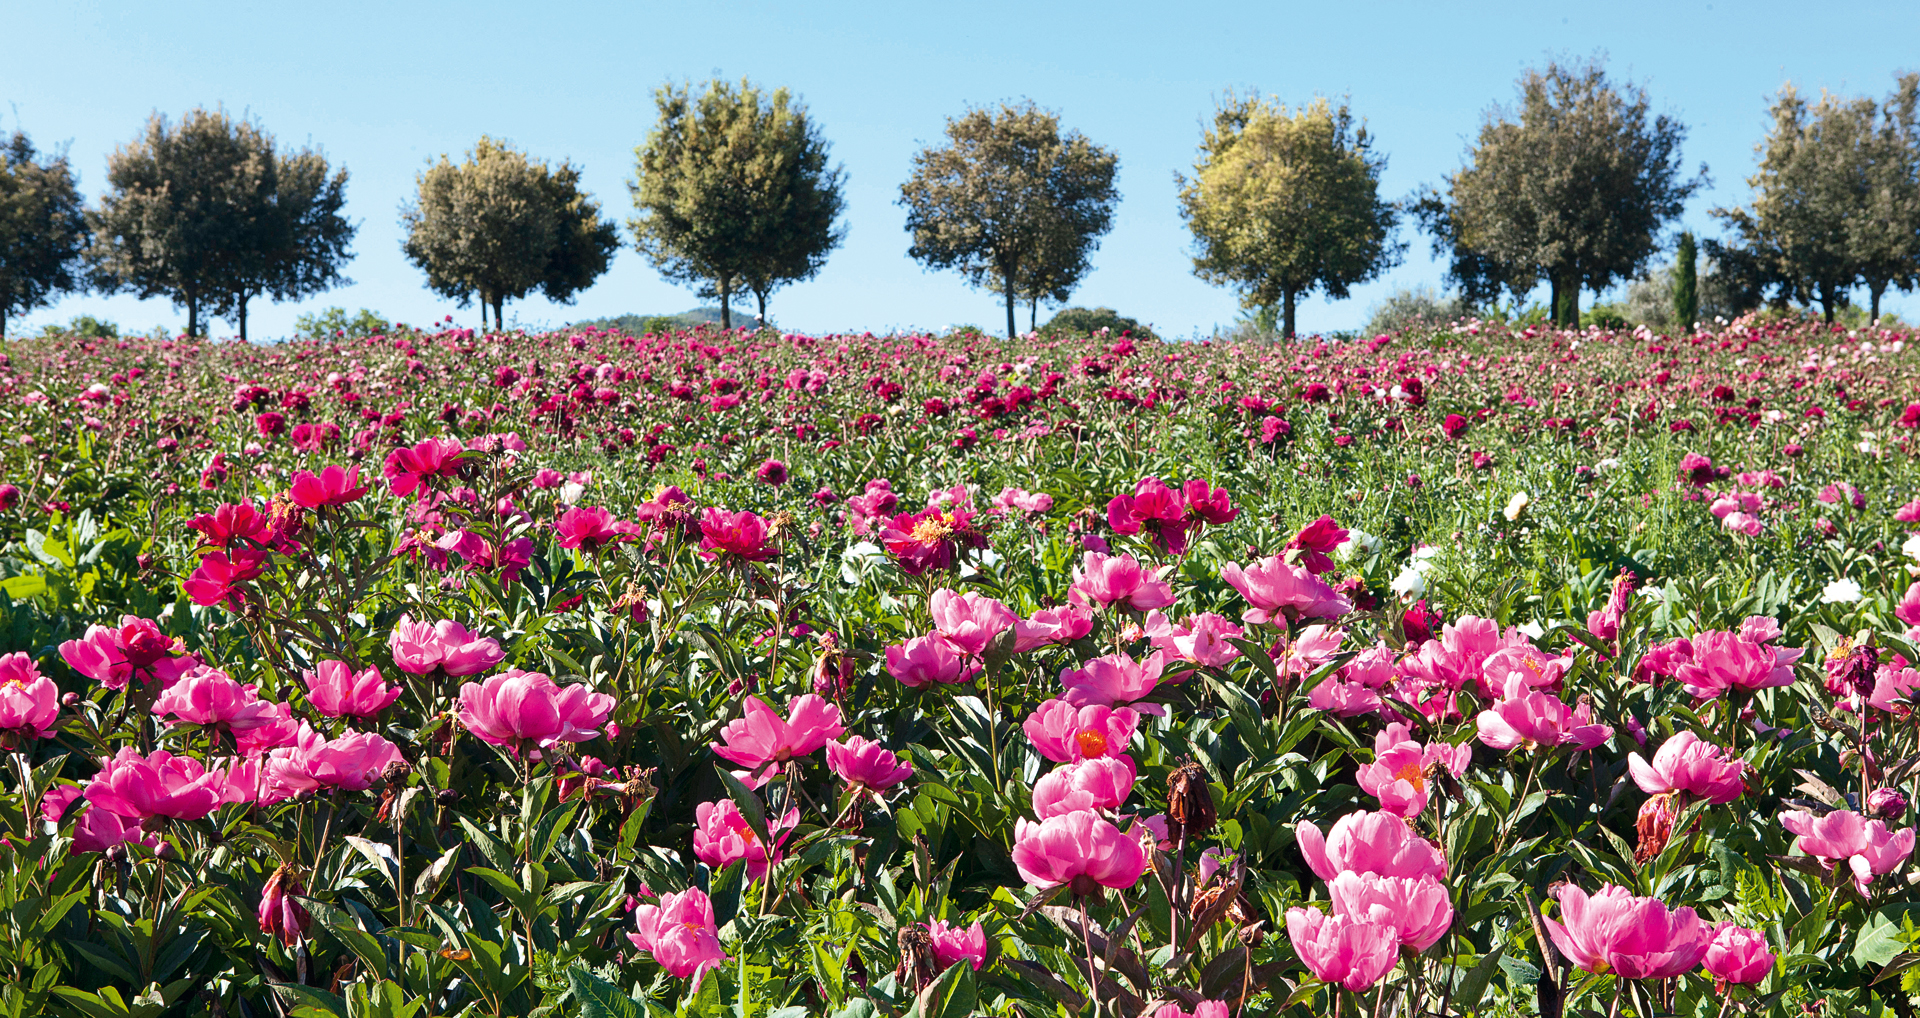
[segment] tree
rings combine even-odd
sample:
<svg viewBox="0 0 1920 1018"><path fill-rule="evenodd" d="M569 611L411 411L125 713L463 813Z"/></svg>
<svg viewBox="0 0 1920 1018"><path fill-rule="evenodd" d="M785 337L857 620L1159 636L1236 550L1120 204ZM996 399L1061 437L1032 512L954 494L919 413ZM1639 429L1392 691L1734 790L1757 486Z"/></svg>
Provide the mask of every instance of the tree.
<svg viewBox="0 0 1920 1018"><path fill-rule="evenodd" d="M1519 81L1519 109L1490 108L1467 166L1448 178L1445 192L1429 191L1416 210L1434 236L1437 253L1452 255L1451 280L1477 303L1505 288L1519 300L1544 277L1550 285L1555 322L1567 327L1578 324L1580 289L1604 290L1618 280L1638 275L1656 249L1656 233L1683 210L1685 200L1705 183L1705 169L1693 180L1682 180L1679 150L1686 128L1668 115L1652 116L1645 88L1614 88L1598 61L1574 68L1550 62L1544 70L1528 70Z"/></svg>
<svg viewBox="0 0 1920 1018"><path fill-rule="evenodd" d="M1045 296L1062 302L1085 271L1088 258L1112 224L1113 211L1120 197L1114 186L1118 157L1074 131L1061 134L1058 116L1029 102L992 109L974 109L946 122L947 145L925 148L915 156L913 172L901 188L900 202L908 211L906 227L914 240L908 254L931 268L957 268L974 286L983 286L1004 296L1008 337L1016 335L1015 304L1023 297Z"/></svg>
<svg viewBox="0 0 1920 1018"><path fill-rule="evenodd" d="M1696 244L1692 232L1683 232L1678 243L1672 274L1672 295L1673 311L1678 329L1690 331L1698 320L1698 281Z"/></svg>
<svg viewBox="0 0 1920 1018"><path fill-rule="evenodd" d="M1920 282L1920 74L1909 73L1898 78L1895 90L1879 107L1877 123L1873 124L1865 142L1868 150L1864 173L1865 210L1846 221L1853 248L1860 258L1860 276L1870 292L1869 320L1878 321L1882 297L1890 285L1910 293Z"/></svg>
<svg viewBox="0 0 1920 1018"><path fill-rule="evenodd" d="M720 300L723 328L731 328L731 298L741 289L754 294L764 323L768 298L779 287L816 276L846 233L836 222L844 206L844 169L829 166L828 145L803 104L782 87L766 94L744 78L737 87L716 79L695 96L689 85L664 85L655 94L660 120L644 144L636 149L636 176L629 184L637 214L628 224L636 245L668 280L697 284L699 295Z"/></svg>
<svg viewBox="0 0 1920 1018"><path fill-rule="evenodd" d="M143 299L164 295L187 310L189 335L200 335L201 310L229 298L236 277L252 271L244 267L259 251L265 225L276 222L276 166L271 139L252 121L231 118L222 110L194 109L176 127L160 114L151 116L141 139L116 149L108 161L108 192L91 218L92 244L88 253L96 283L104 290L131 290Z"/></svg>
<svg viewBox="0 0 1920 1018"><path fill-rule="evenodd" d="M84 287L83 255L87 233L84 208L71 167L64 153L41 159L25 132L15 131L0 149L0 340L4 339L7 318L50 303L53 296Z"/></svg>
<svg viewBox="0 0 1920 1018"><path fill-rule="evenodd" d="M339 269L352 257L347 247L358 229L342 216L347 170L332 172L324 155L311 149L273 154L267 205L248 211L252 222L218 274L219 294L213 306L214 313L236 322L240 341L247 341L248 304L252 298L264 294L277 301L303 298L348 282Z"/></svg>
<svg viewBox="0 0 1920 1018"><path fill-rule="evenodd" d="M538 287L548 299L566 304L606 271L619 240L615 223L600 218L599 205L579 187L579 169L566 161L554 170L505 143L483 136L460 165L444 156L417 176L417 199L402 207L402 223L409 233L402 247L408 258L427 274L429 287L465 307L477 296L483 309L492 308L495 329L504 329L503 302L522 298Z"/></svg>
<svg viewBox="0 0 1920 1018"><path fill-rule="evenodd" d="M1336 110L1323 98L1292 112L1279 102L1255 96L1241 98L1229 93L1217 109L1212 129L1204 133L1192 179L1180 178L1180 209L1196 239L1195 273L1207 282L1238 287L1245 308L1279 309L1282 336L1294 337L1297 299L1320 288L1334 298L1346 298L1350 286L1371 279L1396 263L1402 248L1390 241L1398 210L1378 196L1379 177L1386 162L1371 151L1372 138L1363 125L1356 127L1346 102Z"/></svg>

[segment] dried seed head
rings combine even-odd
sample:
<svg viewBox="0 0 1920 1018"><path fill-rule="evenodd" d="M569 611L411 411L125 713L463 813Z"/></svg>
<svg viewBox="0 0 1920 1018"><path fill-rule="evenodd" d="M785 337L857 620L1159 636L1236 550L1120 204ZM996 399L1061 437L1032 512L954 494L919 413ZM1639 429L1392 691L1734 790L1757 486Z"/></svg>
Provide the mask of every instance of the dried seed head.
<svg viewBox="0 0 1920 1018"><path fill-rule="evenodd" d="M1187 760L1170 775L1168 783L1168 800L1169 835L1177 839L1182 831L1190 841L1211 831L1217 825L1218 815L1211 794L1206 770L1197 761Z"/></svg>

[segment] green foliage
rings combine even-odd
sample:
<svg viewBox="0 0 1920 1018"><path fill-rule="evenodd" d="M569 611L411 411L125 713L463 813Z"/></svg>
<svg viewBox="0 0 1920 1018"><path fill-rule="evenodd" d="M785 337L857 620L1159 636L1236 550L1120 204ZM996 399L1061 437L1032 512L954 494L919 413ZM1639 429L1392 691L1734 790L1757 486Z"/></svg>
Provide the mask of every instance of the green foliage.
<svg viewBox="0 0 1920 1018"><path fill-rule="evenodd" d="M1113 309L1104 307L1094 308L1069 307L1062 310L1052 317L1040 331L1043 336L1085 336L1105 331L1108 336L1117 339L1124 335L1129 335L1137 339L1153 339L1157 338L1151 329L1133 318L1121 315Z"/></svg>
<svg viewBox="0 0 1920 1018"><path fill-rule="evenodd" d="M318 312L301 314L295 320L295 335L304 339L323 340L339 336L355 339L362 339L389 331L389 322L377 312L364 308L351 315L343 307L330 307Z"/></svg>
<svg viewBox="0 0 1920 1018"><path fill-rule="evenodd" d="M1029 103L976 109L946 121L947 143L916 152L910 177L901 186L899 203L907 208L906 230L914 238L908 254L930 268L958 270L972 285L1000 293L1005 300L1007 337L1015 336L1015 307L1019 300L1064 302L1087 270L1100 238L1111 229L1114 209L1120 197L1114 186L1118 157L1074 131L1061 133L1058 115Z"/></svg>
<svg viewBox="0 0 1920 1018"><path fill-rule="evenodd" d="M79 289L85 283L82 258L87 234L83 200L78 191L75 176L64 153L40 158L25 132L16 130L0 147L0 341L5 338L6 319L47 304L58 295Z"/></svg>
<svg viewBox="0 0 1920 1018"><path fill-rule="evenodd" d="M1674 322L1682 329L1691 329L1699 315L1698 275L1696 260L1696 245L1691 232L1683 232L1678 243L1675 262L1672 271L1671 296Z"/></svg>
<svg viewBox="0 0 1920 1018"><path fill-rule="evenodd" d="M1608 330L1622 329L1634 324L1629 317L1629 309L1625 304L1601 302L1582 312L1580 316L1580 325L1584 328L1596 326Z"/></svg>
<svg viewBox="0 0 1920 1018"><path fill-rule="evenodd" d="M492 307L495 329L504 329L503 304L538 289L549 299L566 304L607 270L618 240L615 224L600 218L598 205L579 185L580 169L567 161L553 169L505 143L484 135L460 165L453 164L445 154L417 176L418 197L402 208L402 224L409 232L404 248L409 259L426 274L429 287L465 307L477 296L483 308Z"/></svg>
<svg viewBox="0 0 1920 1018"><path fill-rule="evenodd" d="M117 324L100 320L88 315L75 316L66 326L50 324L42 328L42 336L71 335L86 339L109 338L118 338L120 333Z"/></svg>
<svg viewBox="0 0 1920 1018"><path fill-rule="evenodd" d="M1503 288L1520 300L1544 277L1554 290L1549 303L1559 324L1579 322L1579 290L1601 290L1640 272L1653 253L1658 229L1678 215L1704 179L1682 180L1679 147L1686 129L1674 118L1650 115L1650 101L1644 88L1615 89L1598 61L1581 68L1549 62L1545 70L1529 69L1519 81L1521 100L1516 111L1490 109L1468 165L1450 177L1443 191L1428 191L1416 211L1434 236L1435 252L1451 258L1450 278L1474 305L1490 304Z"/></svg>
<svg viewBox="0 0 1920 1018"><path fill-rule="evenodd" d="M1444 326L1467 316L1472 312L1458 296L1443 297L1430 286L1397 289L1373 308L1364 330L1368 337L1414 330L1428 330Z"/></svg>
<svg viewBox="0 0 1920 1018"><path fill-rule="evenodd" d="M1293 337L1297 299L1318 290L1343 299L1351 286L1374 278L1397 262L1402 249L1389 241L1398 210L1379 196L1379 179L1386 161L1372 152L1372 137L1363 125L1357 128L1345 102L1335 109L1322 97L1294 113L1275 100L1228 94L1217 109L1212 128L1204 133L1192 180L1181 178L1180 209L1199 246L1193 269L1202 280L1239 289L1243 307L1280 307L1281 335Z"/></svg>
<svg viewBox="0 0 1920 1018"><path fill-rule="evenodd" d="M844 239L845 229L835 224L844 205L845 170L829 166L828 145L804 105L782 87L767 95L746 79L737 87L714 79L696 97L689 86L663 85L654 96L660 119L644 145L635 150L636 176L629 184L637 215L627 223L637 246L670 281L698 284L701 296L719 298L722 328L731 328L731 297L742 290L755 295L763 322L769 295L784 285L813 278Z"/></svg>

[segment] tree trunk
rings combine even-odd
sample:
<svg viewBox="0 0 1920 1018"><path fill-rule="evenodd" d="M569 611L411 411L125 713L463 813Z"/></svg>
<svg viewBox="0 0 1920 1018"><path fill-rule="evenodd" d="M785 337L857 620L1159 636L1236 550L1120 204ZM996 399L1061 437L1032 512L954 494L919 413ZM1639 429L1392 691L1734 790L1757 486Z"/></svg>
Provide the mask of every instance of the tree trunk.
<svg viewBox="0 0 1920 1018"><path fill-rule="evenodd" d="M1037 296L1030 300L1030 332L1037 332L1037 304L1038 300Z"/></svg>
<svg viewBox="0 0 1920 1018"><path fill-rule="evenodd" d="M239 341L243 344L248 342L247 319L247 309L248 295L244 290L237 295L237 320Z"/></svg>
<svg viewBox="0 0 1920 1018"><path fill-rule="evenodd" d="M730 303L730 279L722 278L720 282L719 293L721 301L722 323L723 330L731 330Z"/></svg>
<svg viewBox="0 0 1920 1018"><path fill-rule="evenodd" d="M1887 281L1876 281L1869 283L1870 297L1870 313L1869 320L1870 324L1877 326L1880 319L1880 306L1882 297L1888 285ZM0 333L0 338L3 338L3 333Z"/></svg>
<svg viewBox="0 0 1920 1018"><path fill-rule="evenodd" d="M189 315L188 330L189 337L197 339L199 334L198 323L198 303L197 294L187 293L187 302Z"/></svg>
<svg viewBox="0 0 1920 1018"><path fill-rule="evenodd" d="M494 331L499 332L504 331L503 313L504 295L496 295L493 300L494 326Z"/></svg>
<svg viewBox="0 0 1920 1018"><path fill-rule="evenodd" d="M1005 303L1007 335L1010 340L1016 338L1016 320L1015 313L1016 297L1010 283L1006 287Z"/></svg>
<svg viewBox="0 0 1920 1018"><path fill-rule="evenodd" d="M757 301L757 321L760 326L765 326L767 320L766 313L767 291L763 290L757 290L755 294Z"/></svg>
<svg viewBox="0 0 1920 1018"><path fill-rule="evenodd" d="M1834 321L1837 301L1835 288L1822 284L1816 288L1816 294L1822 306L1824 324L1832 325Z"/></svg>
<svg viewBox="0 0 1920 1018"><path fill-rule="evenodd" d="M1282 336L1290 341L1295 338L1297 294L1293 289L1283 290Z"/></svg>
<svg viewBox="0 0 1920 1018"><path fill-rule="evenodd" d="M1552 275L1553 320L1556 326L1567 328L1578 328L1580 321L1579 295L1580 288L1579 279L1570 272L1563 270Z"/></svg>

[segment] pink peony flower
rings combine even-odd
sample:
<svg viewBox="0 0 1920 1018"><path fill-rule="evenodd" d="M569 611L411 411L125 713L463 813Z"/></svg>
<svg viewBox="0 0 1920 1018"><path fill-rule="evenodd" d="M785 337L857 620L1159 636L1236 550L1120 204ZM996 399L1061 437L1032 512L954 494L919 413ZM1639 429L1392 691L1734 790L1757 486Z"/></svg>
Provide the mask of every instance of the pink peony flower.
<svg viewBox="0 0 1920 1018"><path fill-rule="evenodd" d="M1024 723L1024 730L1042 756L1059 764L1120 754L1125 751L1137 727L1138 711L1125 707L1117 708L1096 704L1078 707L1062 699L1051 699L1042 703Z"/></svg>
<svg viewBox="0 0 1920 1018"><path fill-rule="evenodd" d="M928 922L928 931L933 944L937 965L943 970L961 961L967 961L973 970L978 971L984 963L986 955L986 940L983 924L977 920L971 927L951 926L943 920L936 918Z"/></svg>
<svg viewBox="0 0 1920 1018"><path fill-rule="evenodd" d="M1754 690L1791 684L1793 680L1793 664L1802 655L1802 649L1771 647L1739 633L1706 630L1688 641L1688 660L1673 665L1674 675L1692 695L1703 700L1717 697L1728 689Z"/></svg>
<svg viewBox="0 0 1920 1018"><path fill-rule="evenodd" d="M383 463L382 475L388 482L390 491L397 496L404 496L414 493L427 480L434 477L457 475L460 469L459 458L465 451L463 445L456 439L439 439L429 438L411 447L402 446L391 451Z"/></svg>
<svg viewBox="0 0 1920 1018"><path fill-rule="evenodd" d="M1165 716L1166 708L1160 704L1137 702L1152 692L1162 672L1164 656L1157 652L1139 663L1124 654L1112 654L1092 659L1081 669L1066 668L1059 674L1064 690L1060 698L1076 706L1103 705L1113 707L1132 705L1139 713Z"/></svg>
<svg viewBox="0 0 1920 1018"><path fill-rule="evenodd" d="M752 695L745 700L743 716L730 721L722 731L720 741L712 745L715 754L745 768L734 774L757 789L779 770L775 766L814 752L845 733L838 706L810 692L790 701L788 717L783 719L761 698Z"/></svg>
<svg viewBox="0 0 1920 1018"><path fill-rule="evenodd" d="M1297 552L1298 564L1315 576L1333 569L1334 563L1329 554L1349 538L1350 531L1340 526L1328 515L1323 515L1300 529L1286 545L1286 551Z"/></svg>
<svg viewBox="0 0 1920 1018"><path fill-rule="evenodd" d="M1609 884L1591 896L1575 885L1566 884L1559 889L1560 919L1542 918L1553 943L1568 960L1586 972L1635 979L1671 978L1698 966L1708 947L1711 933L1690 907L1670 909L1656 898L1634 896L1630 890Z"/></svg>
<svg viewBox="0 0 1920 1018"><path fill-rule="evenodd" d="M1713 928L1702 961L1706 970L1717 979L1733 984L1757 983L1773 972L1776 959L1764 936L1750 929L1723 921Z"/></svg>
<svg viewBox="0 0 1920 1018"><path fill-rule="evenodd" d="M1358 768L1357 779L1363 790L1380 799L1382 811L1403 817L1413 817L1423 811L1428 802L1427 775L1434 767L1444 767L1456 777L1464 772L1471 759L1471 746L1465 743L1457 747L1440 742L1424 745L1411 738L1409 726L1400 722L1394 722L1376 736L1374 761Z"/></svg>
<svg viewBox="0 0 1920 1018"><path fill-rule="evenodd" d="M1035 822L1017 820L1012 858L1021 877L1030 885L1043 888L1065 885L1076 895L1091 895L1103 887L1124 889L1136 885L1148 862L1139 842L1093 811L1080 811Z"/></svg>
<svg viewBox="0 0 1920 1018"><path fill-rule="evenodd" d="M272 874L263 888L261 901L256 913L260 932L276 937L290 951L306 936L312 918L297 898L306 895L308 889L282 864Z"/></svg>
<svg viewBox="0 0 1920 1018"><path fill-rule="evenodd" d="M138 676L148 682L160 681L164 685L198 662L188 658L175 658L184 651L179 641L165 635L154 621L123 614L117 627L90 625L82 639L66 641L60 647L61 657L75 670L111 689L124 689L130 677Z"/></svg>
<svg viewBox="0 0 1920 1018"><path fill-rule="evenodd" d="M293 794L324 788L348 791L364 791L383 778L388 768L404 761L398 749L384 738L371 733L348 731L330 740L303 721L293 746L272 749L268 754L268 773L272 781Z"/></svg>
<svg viewBox="0 0 1920 1018"><path fill-rule="evenodd" d="M505 653L496 640L477 636L453 620L443 620L433 623L415 622L403 614L390 633L389 642L395 666L405 672L418 675L428 674L437 668L450 676L466 676L489 670L504 661Z"/></svg>
<svg viewBox="0 0 1920 1018"><path fill-rule="evenodd" d="M1019 511L1034 514L1042 514L1050 510L1053 504L1052 496L1042 493L1031 493L1022 489L1008 487L992 499L992 504L1005 511Z"/></svg>
<svg viewBox="0 0 1920 1018"><path fill-rule="evenodd" d="M1174 625L1161 613L1156 611L1149 614L1144 628L1154 647L1179 660L1206 667L1222 667L1241 656L1239 649L1226 641L1243 637L1244 631L1225 617L1214 613L1204 613L1190 617L1178 625Z"/></svg>
<svg viewBox="0 0 1920 1018"><path fill-rule="evenodd" d="M940 633L934 633L912 639L901 645L888 646L885 653L885 665L887 672L903 684L913 688L921 688L935 683L952 684L967 682L979 672L979 664Z"/></svg>
<svg viewBox="0 0 1920 1018"><path fill-rule="evenodd" d="M855 735L842 742L826 743L826 757L830 770L850 785L882 792L897 785L912 775L913 767L880 743Z"/></svg>
<svg viewBox="0 0 1920 1018"><path fill-rule="evenodd" d="M1793 846L1804 854L1818 859L1829 868L1844 860L1854 874L1856 886L1862 895L1867 894L1873 878L1898 870L1913 853L1916 837L1913 827L1891 833L1882 820L1868 820L1857 812L1836 810L1817 817L1809 811L1788 811L1780 814L1781 823L1797 837Z"/></svg>
<svg viewBox="0 0 1920 1018"><path fill-rule="evenodd" d="M1245 568L1231 562L1221 570L1221 578L1235 588L1253 607L1242 615L1245 621L1256 625L1276 620L1291 621L1306 618L1335 618L1353 610L1352 602L1302 567L1288 564L1281 556L1272 556Z"/></svg>
<svg viewBox="0 0 1920 1018"><path fill-rule="evenodd" d="M52 680L39 673L31 656L23 652L0 655L0 732L14 732L25 738L51 738L59 707L59 691Z"/></svg>
<svg viewBox="0 0 1920 1018"><path fill-rule="evenodd" d="M559 742L579 743L598 736L616 703L613 697L592 691L586 684L556 685L548 675L514 668L476 683L463 683L459 695L458 716L461 726L487 743L516 748L530 744L544 748Z"/></svg>
<svg viewBox="0 0 1920 1018"><path fill-rule="evenodd" d="M1068 605L1063 607L1037 610L1030 619L1015 621L1016 635L1015 652L1024 653L1049 645L1071 642L1083 638L1091 632L1093 617L1087 609L1078 605Z"/></svg>
<svg viewBox="0 0 1920 1018"><path fill-rule="evenodd" d="M211 551L205 554L189 577L181 583L182 590L199 606L223 605L230 610L237 610L244 601L244 584L262 575L271 558L271 551L237 548L230 551Z"/></svg>
<svg viewBox="0 0 1920 1018"><path fill-rule="evenodd" d="M1088 609L1104 608L1121 602L1142 611L1165 607L1173 603L1174 598L1170 584L1160 578L1165 569L1147 570L1130 555L1110 555L1094 551L1086 551L1081 564L1074 570L1069 595L1072 603Z"/></svg>
<svg viewBox="0 0 1920 1018"><path fill-rule="evenodd" d="M728 958L720 944L711 903L706 893L697 887L680 892L663 894L658 904L642 904L634 909L635 931L626 936L639 949L646 952L672 976L691 979L697 988L707 971L717 968Z"/></svg>
<svg viewBox="0 0 1920 1018"><path fill-rule="evenodd" d="M1517 673L1508 679L1505 698L1477 716L1480 741L1494 749L1571 747L1575 750L1589 750L1610 738L1613 732L1611 726L1592 723L1589 706L1584 703L1573 709L1550 693L1533 691Z"/></svg>
<svg viewBox="0 0 1920 1018"><path fill-rule="evenodd" d="M1702 740L1692 731L1681 731L1664 743L1650 764L1637 752L1630 755L1628 762L1630 774L1641 789L1650 794L1684 791L1699 799L1715 803L1733 802L1744 793L1744 761L1728 758L1721 748Z"/></svg>
<svg viewBox="0 0 1920 1018"><path fill-rule="evenodd" d="M1216 1001L1202 1001L1196 1004L1192 1012L1185 1011L1176 1003L1165 1003L1153 1012L1150 1018L1231 1018L1231 1012L1227 1003Z"/></svg>
<svg viewBox="0 0 1920 1018"><path fill-rule="evenodd" d="M256 686L240 684L223 671L203 666L188 672L161 693L150 707L155 716L171 716L170 724L185 723L206 726L221 726L237 734L272 725L280 718L275 705L259 699Z"/></svg>
<svg viewBox="0 0 1920 1018"><path fill-rule="evenodd" d="M944 588L933 592L930 601L930 609L935 628L954 646L975 657L983 656L988 645L997 634L1015 624L1018 617L1012 610L998 600L973 592L962 594Z"/></svg>
<svg viewBox="0 0 1920 1018"><path fill-rule="evenodd" d="M308 692L308 701L315 710L328 717L370 718L394 702L402 692L399 686L386 686L377 667L370 666L356 674L344 661L319 661L313 669L302 673Z"/></svg>
<svg viewBox="0 0 1920 1018"><path fill-rule="evenodd" d="M1309 821L1300 821L1295 829L1299 846L1313 873L1330 882L1343 872L1371 873L1389 877L1430 877L1444 881L1447 875L1447 861L1439 848L1414 832L1404 819L1390 812L1354 812L1338 820L1324 837L1318 827Z"/></svg>
<svg viewBox="0 0 1920 1018"><path fill-rule="evenodd" d="M1108 811L1117 810L1130 794L1136 779L1135 764L1128 755L1089 758L1078 763L1062 765L1036 780L1032 795L1032 805L1037 817L1042 820L1084 810Z"/></svg>
<svg viewBox="0 0 1920 1018"><path fill-rule="evenodd" d="M608 510L598 507L572 507L562 514L555 525L557 543L564 549L579 549L590 553L617 540L636 529L633 525L616 520Z"/></svg>
<svg viewBox="0 0 1920 1018"><path fill-rule="evenodd" d="M1395 927L1336 914L1331 915L1312 908L1299 907L1287 910L1286 919L1288 939L1310 971L1323 982L1337 984L1355 993L1372 987L1393 968L1397 961L1400 941Z"/></svg>
<svg viewBox="0 0 1920 1018"><path fill-rule="evenodd" d="M770 868L777 865L783 857L782 847L799 821L798 809L791 809L783 816L769 819L769 833L775 843L770 846L764 845L732 800L723 799L713 802L701 803L696 808L696 827L693 834L693 846L696 858L718 870L737 860L744 860L748 877L755 881L764 880Z"/></svg>
<svg viewBox="0 0 1920 1018"><path fill-rule="evenodd" d="M144 757L131 747L123 747L116 757L106 759L85 790L86 798L97 808L131 819L144 820L156 817L189 820L204 818L221 804L222 770L207 771L197 759L176 756L162 749Z"/></svg>
<svg viewBox="0 0 1920 1018"><path fill-rule="evenodd" d="M369 489L359 483L360 466L328 465L317 475L309 471L296 471L292 476L288 496L295 504L309 510L348 504L364 496Z"/></svg>
<svg viewBox="0 0 1920 1018"><path fill-rule="evenodd" d="M1336 672L1314 686L1308 693L1309 706L1315 709L1327 711L1341 717L1361 716L1379 711L1383 706L1380 692L1394 682L1396 656L1391 649L1382 644L1359 652Z"/></svg>
<svg viewBox="0 0 1920 1018"><path fill-rule="evenodd" d="M750 511L731 512L718 508L709 508L702 514L699 525L702 538L699 545L701 557L710 561L723 554L744 561L764 561L777 554L777 548L771 543L766 521Z"/></svg>
<svg viewBox="0 0 1920 1018"><path fill-rule="evenodd" d="M1446 933L1452 921L1453 911L1445 886L1434 877L1400 878L1350 872L1339 873L1328 885L1334 914L1361 921L1379 924L1394 930L1400 945L1421 953L1431 947Z"/></svg>

